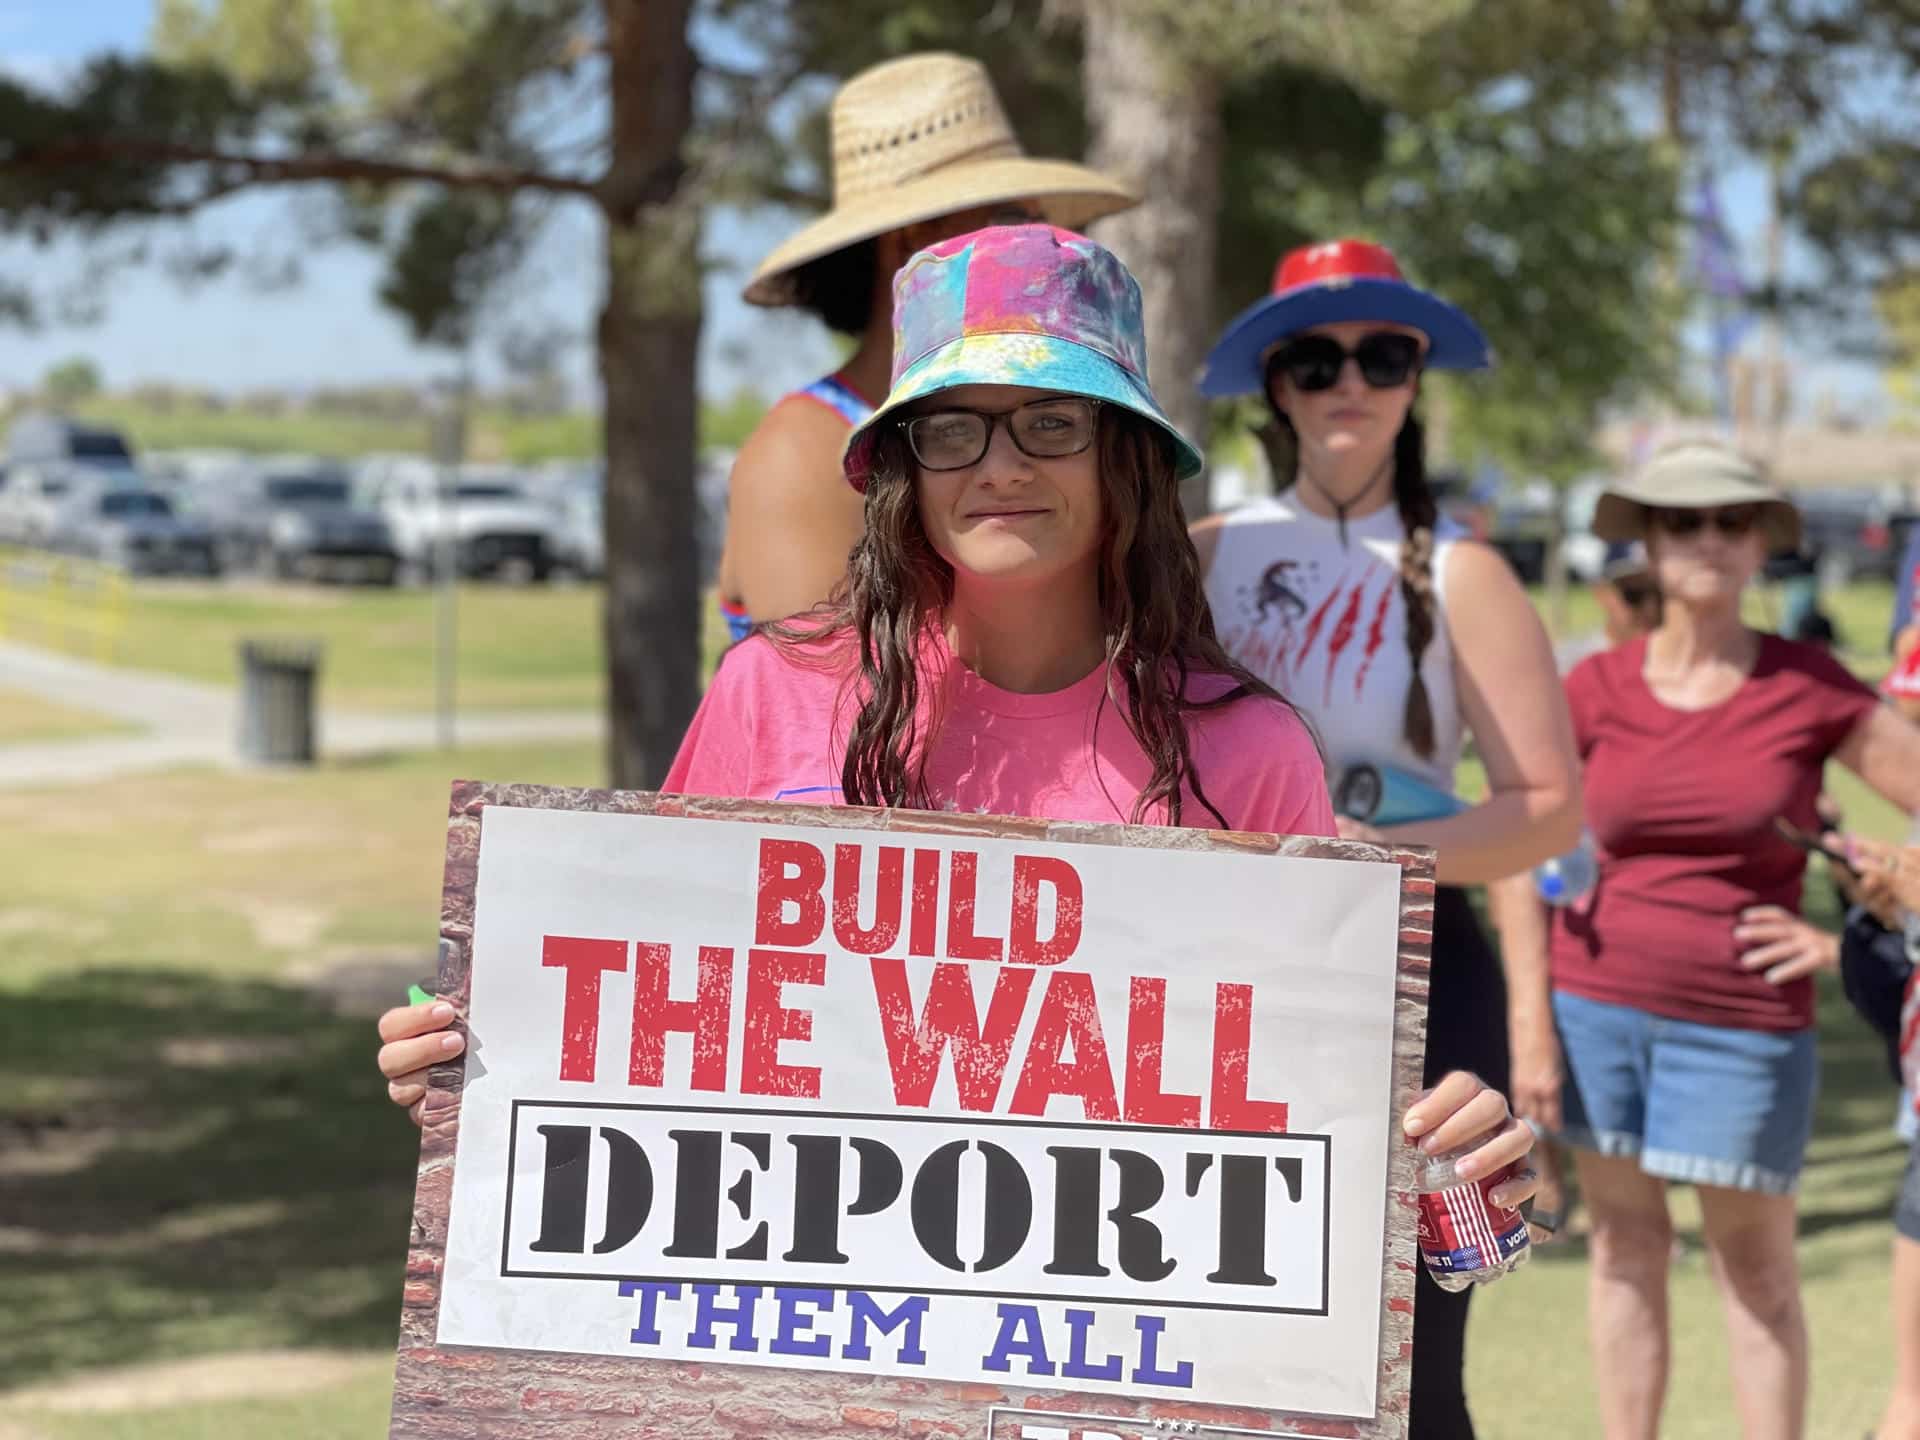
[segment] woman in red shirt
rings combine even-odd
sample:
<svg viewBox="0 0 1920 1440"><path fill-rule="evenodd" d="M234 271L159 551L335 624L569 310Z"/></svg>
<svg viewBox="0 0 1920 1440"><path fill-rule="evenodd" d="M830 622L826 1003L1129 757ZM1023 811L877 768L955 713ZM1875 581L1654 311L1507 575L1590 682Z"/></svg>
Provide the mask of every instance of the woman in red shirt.
<svg viewBox="0 0 1920 1440"><path fill-rule="evenodd" d="M1671 1180L1696 1186L1714 1275L1724 1298L1740 1418L1747 1437L1799 1437L1803 1428L1809 1366L1795 1255L1795 1194L1817 1087L1812 977L1834 954L1798 916L1805 855L1780 836L1779 817L1811 830L1825 762L1836 758L1903 810L1920 809L1920 735L1825 652L1747 628L1740 599L1770 550L1795 543L1799 516L1736 451L1695 441L1660 452L1638 476L1605 494L1594 530L1610 542L1645 538L1664 601L1663 622L1650 634L1581 663L1566 682L1585 773L1586 812L1600 855L1598 887L1582 904L1557 912L1551 954L1554 1021L1565 1057L1564 1120L1593 1224L1590 1329L1608 1440L1656 1436L1668 1370L1667 1278L1673 1237L1665 1190Z"/></svg>

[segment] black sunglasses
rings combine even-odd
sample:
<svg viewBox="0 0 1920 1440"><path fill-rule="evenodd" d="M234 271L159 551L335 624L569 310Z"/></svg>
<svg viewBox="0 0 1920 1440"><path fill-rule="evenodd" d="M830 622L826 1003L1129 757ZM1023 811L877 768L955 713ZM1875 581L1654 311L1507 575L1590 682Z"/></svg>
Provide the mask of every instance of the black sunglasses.
<svg viewBox="0 0 1920 1440"><path fill-rule="evenodd" d="M1271 394L1277 374L1283 372L1297 389L1310 392L1331 389L1338 381L1347 359L1354 359L1368 387L1387 390L1404 384L1418 367L1422 348L1417 338L1396 332L1378 332L1363 337L1351 351L1328 335L1306 335L1287 344L1275 352L1267 363L1266 380Z"/></svg>
<svg viewBox="0 0 1920 1440"><path fill-rule="evenodd" d="M916 416L901 422L917 462L928 471L962 470L979 462L986 454L995 425L1004 423L1016 448L1028 457L1042 459L1063 458L1081 453L1091 446L1095 433L1099 400L1071 396L1035 400L1003 412L953 408Z"/></svg>
<svg viewBox="0 0 1920 1440"><path fill-rule="evenodd" d="M1692 537L1710 524L1722 537L1737 539L1750 534L1759 522L1759 509L1753 505L1713 509L1672 508L1654 507L1651 512L1654 525L1666 534L1678 538Z"/></svg>
<svg viewBox="0 0 1920 1440"><path fill-rule="evenodd" d="M1632 609L1640 609L1658 597L1657 586L1651 580L1636 578L1623 578L1612 582L1623 602Z"/></svg>

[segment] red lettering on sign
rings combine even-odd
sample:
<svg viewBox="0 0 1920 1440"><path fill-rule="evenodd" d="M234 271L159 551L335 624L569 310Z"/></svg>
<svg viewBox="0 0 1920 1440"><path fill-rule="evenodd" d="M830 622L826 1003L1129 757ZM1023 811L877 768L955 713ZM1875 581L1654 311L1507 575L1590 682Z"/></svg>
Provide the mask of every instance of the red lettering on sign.
<svg viewBox="0 0 1920 1440"><path fill-rule="evenodd" d="M1004 944L1000 938L975 934L978 854L956 851L951 856L946 950L949 957L956 960L998 961L1002 959Z"/></svg>
<svg viewBox="0 0 1920 1440"><path fill-rule="evenodd" d="M997 971L984 1025L978 1016L971 972L966 964L946 963L935 965L921 1016L916 1024L904 961L876 959L870 962L897 1104L921 1108L929 1106L943 1051L951 1049L959 1104L963 1110L986 1112L994 1109L1035 971L1009 968Z"/></svg>
<svg viewBox="0 0 1920 1440"><path fill-rule="evenodd" d="M914 854L909 952L916 957L936 958L940 856L937 850L915 849Z"/></svg>
<svg viewBox="0 0 1920 1440"><path fill-rule="evenodd" d="M759 863L756 944L799 950L816 942L825 930L826 908L822 893L826 882L826 861L821 849L804 841L762 839ZM796 910L794 918L787 918L786 908L790 903Z"/></svg>
<svg viewBox="0 0 1920 1440"><path fill-rule="evenodd" d="M1014 859L1012 907L1008 957L1011 962L1042 966L1058 964L1072 956L1080 943L1083 920L1083 892L1081 878L1068 862L1060 858L1022 855ZM1053 935L1043 941L1038 938L1039 890L1043 883L1051 886L1056 894Z"/></svg>
<svg viewBox="0 0 1920 1440"><path fill-rule="evenodd" d="M1067 1095L1081 1099L1086 1120L1116 1120L1119 1112L1111 1065L1101 1026L1091 976L1083 971L1052 971L1036 1020L1029 1050L1009 1107L1012 1113L1041 1115L1052 1095ZM1073 1050L1071 1062L1062 1058L1069 1041Z"/></svg>
<svg viewBox="0 0 1920 1440"><path fill-rule="evenodd" d="M666 1036L673 1031L693 1035L690 1088L720 1092L726 1088L734 951L731 947L700 947L695 997L692 1001L670 999L670 947L663 944L639 944L635 977L629 1055L629 1084L658 1087L664 1083Z"/></svg>
<svg viewBox="0 0 1920 1440"><path fill-rule="evenodd" d="M823 953L795 953L755 948L749 954L746 986L741 1083L741 1093L817 1099L820 1093L820 1071L817 1067L780 1064L778 1047L783 1040L805 1041L812 1037L812 1011L783 1006L781 990L787 984L818 986L824 984L826 959Z"/></svg>
<svg viewBox="0 0 1920 1440"><path fill-rule="evenodd" d="M1250 985L1221 983L1216 986L1216 1017L1213 1040L1213 1067L1209 1111L1209 1127L1217 1129L1286 1133L1288 1126L1287 1103L1251 1099L1247 1096L1253 991Z"/></svg>
<svg viewBox="0 0 1920 1440"><path fill-rule="evenodd" d="M627 943L623 941L546 935L543 939L542 966L565 969L565 978L559 1080L589 1082L594 1080L597 1051L601 981L603 974L627 969Z"/></svg>
<svg viewBox="0 0 1920 1440"><path fill-rule="evenodd" d="M873 927L865 930L859 925L862 869L862 848L855 844L836 845L833 882L833 931L839 946L848 953L870 955L883 953L893 947L899 936L903 902L905 851L899 847L879 847Z"/></svg>
<svg viewBox="0 0 1920 1440"><path fill-rule="evenodd" d="M1200 1125L1201 1103L1198 1094L1166 1093L1161 1090L1165 1039L1166 979L1155 977L1135 977L1131 979L1125 1072L1125 1119L1131 1123L1196 1128Z"/></svg>

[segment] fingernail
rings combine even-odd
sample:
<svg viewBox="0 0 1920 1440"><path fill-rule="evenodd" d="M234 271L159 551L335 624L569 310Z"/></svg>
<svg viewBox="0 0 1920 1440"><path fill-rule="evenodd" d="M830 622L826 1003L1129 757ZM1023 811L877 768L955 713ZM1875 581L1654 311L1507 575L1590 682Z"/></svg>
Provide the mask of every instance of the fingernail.
<svg viewBox="0 0 1920 1440"><path fill-rule="evenodd" d="M1423 1133L1427 1127L1424 1118L1410 1113L1403 1119L1403 1132L1409 1136L1417 1136Z"/></svg>
<svg viewBox="0 0 1920 1440"><path fill-rule="evenodd" d="M454 1012L453 1006L445 1002L435 1003L430 1013L432 1019L443 1022L452 1019Z"/></svg>
<svg viewBox="0 0 1920 1440"><path fill-rule="evenodd" d="M442 1036L441 1045L442 1051L451 1052L459 1050L463 1044L463 1037L457 1033L450 1033Z"/></svg>
<svg viewBox="0 0 1920 1440"><path fill-rule="evenodd" d="M1437 1136L1430 1136L1420 1142L1420 1147L1424 1153L1433 1154L1438 1152L1439 1148Z"/></svg>
<svg viewBox="0 0 1920 1440"><path fill-rule="evenodd" d="M1480 1176L1482 1169L1481 1165L1471 1157L1467 1157L1455 1162L1455 1171L1458 1177L1463 1180L1473 1180Z"/></svg>

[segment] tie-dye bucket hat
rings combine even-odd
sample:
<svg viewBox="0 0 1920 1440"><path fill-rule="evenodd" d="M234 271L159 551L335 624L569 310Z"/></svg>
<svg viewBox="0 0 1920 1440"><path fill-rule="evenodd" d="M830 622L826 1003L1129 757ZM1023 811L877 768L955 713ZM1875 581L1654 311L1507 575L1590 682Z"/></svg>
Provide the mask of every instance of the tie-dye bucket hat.
<svg viewBox="0 0 1920 1440"><path fill-rule="evenodd" d="M1161 427L1173 441L1180 478L1199 473L1204 462L1200 451L1177 430L1163 412L1149 387L1140 291L1132 275L1110 251L1083 236L1043 224L985 228L915 253L895 277L894 356L891 388L884 403L850 435L844 459L845 475L864 494L880 427L897 423L901 408L939 392L968 384L1010 385L1090 397L1124 408Z"/></svg>

